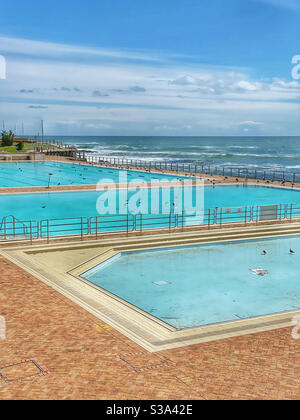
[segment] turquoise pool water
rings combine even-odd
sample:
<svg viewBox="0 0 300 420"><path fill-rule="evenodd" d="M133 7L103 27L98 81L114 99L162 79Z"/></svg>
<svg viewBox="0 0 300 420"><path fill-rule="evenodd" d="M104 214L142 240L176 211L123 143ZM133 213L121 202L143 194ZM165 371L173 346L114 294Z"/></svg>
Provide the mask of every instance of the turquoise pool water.
<svg viewBox="0 0 300 420"><path fill-rule="evenodd" d="M90 165L82 165L58 162L6 162L0 164L0 187L20 187L43 186L48 186L49 174L52 173L50 182L52 186L59 185L82 185L97 184L102 179L110 179L118 184L120 170L116 169L95 167ZM128 171L127 178L129 183L137 180L142 181L151 181L152 178L159 179L172 180L177 179L177 176L156 174L151 174L139 171Z"/></svg>
<svg viewBox="0 0 300 420"><path fill-rule="evenodd" d="M99 199L107 193L98 191L81 191L79 192L64 192L42 193L20 194L5 194L0 196L0 218L8 215L12 215L21 220L36 220L52 218L81 217L79 216L97 216L96 204ZM276 204L300 203L300 191L296 190L253 186L244 187L240 186L219 186L215 187L207 186L204 193L204 201L203 205L205 208L246 206ZM151 210L151 191L148 190L147 206L144 201L141 205L138 200L136 206L147 213ZM121 206L122 212L127 212L124 203L118 203L117 199L117 212ZM162 210L163 199L161 191L159 196L160 206L160 210ZM128 190L128 198L130 199L137 192ZM164 198L166 200L173 201L174 197L171 193L170 199Z"/></svg>
<svg viewBox="0 0 300 420"><path fill-rule="evenodd" d="M182 200L186 210L191 210L191 206L198 209L197 213L182 213L176 203L178 199L173 190L166 195L166 190L159 189L151 190L143 189L138 192L134 190L123 190L123 196L115 192L97 191L63 192L20 194L6 194L0 195L0 237L7 235L12 235L14 226L18 235L23 235L25 225L21 222L26 222L27 234L30 230L29 220L34 221L34 237L43 236L73 235L117 231L135 231L156 228L171 228L204 224L221 223L240 222L256 220L256 207L252 211L249 207L246 214L244 206L256 206L275 204L300 203L300 191L259 186L250 186L246 187L233 185L233 186L204 187L204 197L200 192L200 200L196 199L195 188L187 188L183 193L184 199L188 189L190 192L188 201ZM277 217L289 217L289 207L283 206L277 210ZM1 222L4 217L11 215L19 221L15 226L12 217L8 218L6 224ZM293 217L300 216L300 206L294 206ZM110 213L106 214L107 204L111 204ZM111 198L116 193L116 200ZM45 222L48 219L54 219L49 222ZM153 202L155 206L153 212ZM42 219L44 223L40 225Z"/></svg>
<svg viewBox="0 0 300 420"><path fill-rule="evenodd" d="M121 253L118 258L97 267L84 274L84 278L176 328L181 329L248 318L300 309L300 236L270 239L212 244L150 251ZM254 274L250 269L263 268L269 273L262 276ZM296 252L293 256L289 254L290 247ZM262 255L263 250L267 251L267 255Z"/></svg>

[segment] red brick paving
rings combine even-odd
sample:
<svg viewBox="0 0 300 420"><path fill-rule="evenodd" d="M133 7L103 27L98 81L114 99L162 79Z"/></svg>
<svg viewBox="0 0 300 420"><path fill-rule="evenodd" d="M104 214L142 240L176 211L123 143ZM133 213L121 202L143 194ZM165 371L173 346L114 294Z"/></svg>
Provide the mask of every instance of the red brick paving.
<svg viewBox="0 0 300 420"><path fill-rule="evenodd" d="M300 341L292 340L289 328L202 344L151 354L38 280L10 262L0 257L0 315L5 316L7 324L7 340L0 340L0 368L15 363L32 359L46 372L41 375L5 384L0 378L0 399L300 399Z"/></svg>

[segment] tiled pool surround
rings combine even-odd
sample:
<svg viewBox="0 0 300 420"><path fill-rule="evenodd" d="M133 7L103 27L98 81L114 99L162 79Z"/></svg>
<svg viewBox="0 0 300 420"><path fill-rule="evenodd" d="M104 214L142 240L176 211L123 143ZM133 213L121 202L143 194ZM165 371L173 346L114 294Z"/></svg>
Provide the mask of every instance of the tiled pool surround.
<svg viewBox="0 0 300 420"><path fill-rule="evenodd" d="M4 255L43 281L83 307L150 351L155 351L224 338L239 335L280 328L293 325L292 317L300 314L299 310L238 320L179 330L167 323L162 321L143 311L98 286L92 284L83 278L82 274L122 251L154 248L158 246L162 248L168 241L168 235L164 236L160 245L143 242L139 245L136 241L142 241L138 238L134 241L130 239L106 241L81 244L51 245L47 247L41 247L15 248L11 250L4 251ZM199 238L199 243L203 242L207 243L219 241L212 232L210 241L207 237L203 239ZM238 229L231 229L227 233L231 239L238 234ZM254 228L249 228L253 236L258 230ZM181 239L177 238L176 246L182 245ZM81 264L73 269L75 261ZM272 236L271 229L265 236ZM164 286L152 285L159 289ZM253 281L257 281L256 276L253 275ZM153 282L161 279L153 278ZM280 236L280 231L275 234ZM282 234L286 235L286 229ZM84 256L88 256L88 262Z"/></svg>

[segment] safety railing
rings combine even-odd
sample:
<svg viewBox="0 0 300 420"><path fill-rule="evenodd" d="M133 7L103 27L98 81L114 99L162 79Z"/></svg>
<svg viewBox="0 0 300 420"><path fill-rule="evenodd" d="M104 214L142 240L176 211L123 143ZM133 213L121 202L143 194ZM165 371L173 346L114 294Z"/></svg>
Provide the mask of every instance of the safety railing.
<svg viewBox="0 0 300 420"><path fill-rule="evenodd" d="M225 226L256 224L268 222L273 223L287 223L300 220L300 203L292 203L290 204L281 204L258 206L227 207L208 209L201 209L194 213L185 211L155 214L97 215L99 216L70 218L21 221L12 216L4 217L0 226L0 241L23 241L30 240L31 244L35 239L42 239L48 242L52 239L74 237L83 240L88 237L98 237L107 234L140 234L148 232L155 232L166 231L170 232L183 231L190 229L205 228L209 229Z"/></svg>
<svg viewBox="0 0 300 420"><path fill-rule="evenodd" d="M23 221L16 218L12 215L4 217L1 222L0 227L0 240L5 241L14 241L25 240L29 239L31 242L39 237L39 229L38 222L30 220L31 221Z"/></svg>
<svg viewBox="0 0 300 420"><path fill-rule="evenodd" d="M133 167L139 169L153 169L174 172L180 172L190 174L204 174L210 176L216 175L226 177L230 177L246 179L257 179L269 181L291 182L293 183L300 182L300 173L285 171L276 171L261 169L256 169L236 167L227 167L210 165L206 165L195 163L182 163L166 161L154 161L119 158L87 155L85 157L88 162L92 164L107 164L120 167Z"/></svg>
<svg viewBox="0 0 300 420"><path fill-rule="evenodd" d="M40 226L39 235L41 239L45 239L49 242L50 238L56 237L66 237L79 236L82 238L90 233L90 218L86 217L79 217L77 218L49 219L41 220L39 226Z"/></svg>

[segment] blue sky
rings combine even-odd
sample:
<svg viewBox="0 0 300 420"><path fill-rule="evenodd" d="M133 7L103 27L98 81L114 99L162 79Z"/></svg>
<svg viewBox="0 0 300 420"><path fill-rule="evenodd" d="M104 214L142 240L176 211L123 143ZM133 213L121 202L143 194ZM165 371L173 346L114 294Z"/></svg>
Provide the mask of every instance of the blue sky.
<svg viewBox="0 0 300 420"><path fill-rule="evenodd" d="M2 5L0 20L0 54L6 58L7 78L0 81L0 118L5 120L8 127L20 126L23 120L28 133L38 132L39 120L44 118L48 134L86 135L298 135L300 127L300 82L292 79L292 57L300 54L300 0L102 0L26 1L16 0Z"/></svg>

